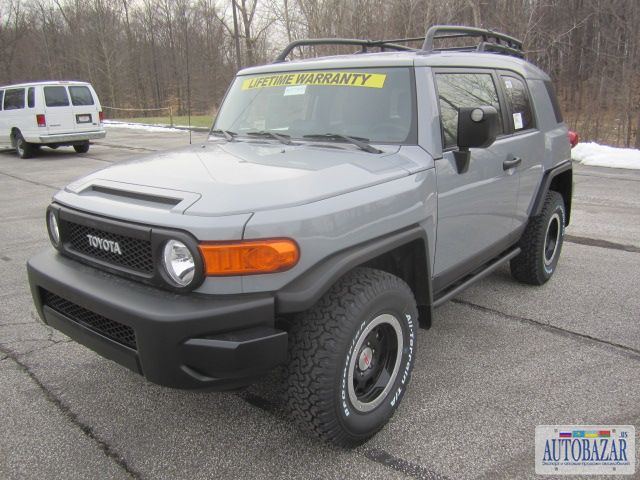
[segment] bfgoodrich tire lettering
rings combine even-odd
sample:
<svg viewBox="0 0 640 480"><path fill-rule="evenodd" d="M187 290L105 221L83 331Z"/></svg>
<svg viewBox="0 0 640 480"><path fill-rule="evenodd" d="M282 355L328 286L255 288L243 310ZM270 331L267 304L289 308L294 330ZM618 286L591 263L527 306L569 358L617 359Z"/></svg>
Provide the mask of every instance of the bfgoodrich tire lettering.
<svg viewBox="0 0 640 480"><path fill-rule="evenodd" d="M386 272L365 268L358 268L338 281L316 305L296 318L289 333L290 338L287 389L289 411L297 422L323 439L340 446L351 447L363 443L383 427L398 407L407 389L416 355L417 339L417 308L411 289L400 279ZM371 388L362 388L356 394L353 376L371 374ZM388 382L374 370L377 360L387 367ZM384 341L374 339L379 332ZM354 395L363 401L354 401ZM391 352L386 351L387 346L391 346Z"/></svg>
<svg viewBox="0 0 640 480"><path fill-rule="evenodd" d="M541 213L530 220L520 242L521 253L511 260L510 266L513 277L521 282L534 285L541 285L548 281L555 271L561 252L563 241L566 215L563 197L558 192L549 191L545 199Z"/></svg>

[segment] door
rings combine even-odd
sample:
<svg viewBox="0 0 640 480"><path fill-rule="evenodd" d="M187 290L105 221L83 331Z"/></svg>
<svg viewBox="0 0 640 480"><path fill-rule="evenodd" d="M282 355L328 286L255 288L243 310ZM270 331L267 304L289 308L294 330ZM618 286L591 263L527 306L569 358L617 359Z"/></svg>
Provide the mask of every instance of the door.
<svg viewBox="0 0 640 480"><path fill-rule="evenodd" d="M78 132L95 130L99 125L99 109L90 89L87 85L69 85L68 88L73 114L75 121L75 128Z"/></svg>
<svg viewBox="0 0 640 480"><path fill-rule="evenodd" d="M5 144L10 144L10 137L11 131L14 127L21 130L24 126L26 118L25 111L25 88L16 88L14 89L6 89L4 93L2 116L2 137L1 141Z"/></svg>
<svg viewBox="0 0 640 480"><path fill-rule="evenodd" d="M490 70L471 70L451 69L436 71L435 75L439 101L443 143L443 157L435 161L437 178L438 202L438 219L434 271L434 289L436 293L452 282L468 274L507 248L514 229L519 179L516 166L509 167L518 160L512 153L513 143L505 133L505 115L496 73ZM470 162L467 172L459 173L453 152L457 149L457 125L459 107L494 106L499 112L502 133L490 147L482 149L471 149Z"/></svg>
<svg viewBox="0 0 640 480"><path fill-rule="evenodd" d="M70 104L69 98L66 87L62 85L43 86L43 91L44 101L46 110L45 114L48 134L54 134L73 133L75 129L75 122Z"/></svg>

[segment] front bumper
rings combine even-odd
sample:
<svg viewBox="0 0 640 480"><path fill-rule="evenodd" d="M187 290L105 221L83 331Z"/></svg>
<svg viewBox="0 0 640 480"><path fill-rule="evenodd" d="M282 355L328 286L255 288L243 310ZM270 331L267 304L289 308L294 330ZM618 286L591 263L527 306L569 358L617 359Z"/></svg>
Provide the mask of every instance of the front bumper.
<svg viewBox="0 0 640 480"><path fill-rule="evenodd" d="M39 143L48 144L57 143L78 142L105 138L107 132L103 129L100 130L83 132L64 134L59 134L43 135L39 136Z"/></svg>
<svg viewBox="0 0 640 480"><path fill-rule="evenodd" d="M32 257L27 265L32 294L39 314L43 321L105 357L115 361L144 376L154 383L176 388L205 388L213 390L232 389L252 383L286 359L288 333L274 328L274 297L270 294L219 296L174 294L109 274L62 256L54 250L49 250ZM132 342L122 342L112 335L115 327L135 332ZM54 297L72 307L63 311L46 299Z"/></svg>

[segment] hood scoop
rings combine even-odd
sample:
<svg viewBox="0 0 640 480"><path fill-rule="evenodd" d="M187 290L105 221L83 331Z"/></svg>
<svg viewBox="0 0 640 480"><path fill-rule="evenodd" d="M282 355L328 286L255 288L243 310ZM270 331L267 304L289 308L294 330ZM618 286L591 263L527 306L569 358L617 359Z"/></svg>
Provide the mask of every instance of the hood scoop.
<svg viewBox="0 0 640 480"><path fill-rule="evenodd" d="M130 205L134 204L138 206L177 213L181 213L194 203L200 198L200 194L159 188L97 179L75 188L75 193L83 197L97 201L120 202Z"/></svg>

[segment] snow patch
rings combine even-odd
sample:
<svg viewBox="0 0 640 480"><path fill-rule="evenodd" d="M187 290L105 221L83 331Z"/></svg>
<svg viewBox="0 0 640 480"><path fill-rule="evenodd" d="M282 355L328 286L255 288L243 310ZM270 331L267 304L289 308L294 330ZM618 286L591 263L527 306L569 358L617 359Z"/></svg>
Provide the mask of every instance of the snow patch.
<svg viewBox="0 0 640 480"><path fill-rule="evenodd" d="M580 143L571 150L572 159L579 162L584 165L613 168L634 169L640 169L640 150L635 149L619 148L593 143Z"/></svg>
<svg viewBox="0 0 640 480"><path fill-rule="evenodd" d="M147 131L150 132L175 132L188 133L186 130L157 124L147 124L131 123L108 120L105 120L103 123L105 127L110 128L123 128Z"/></svg>

